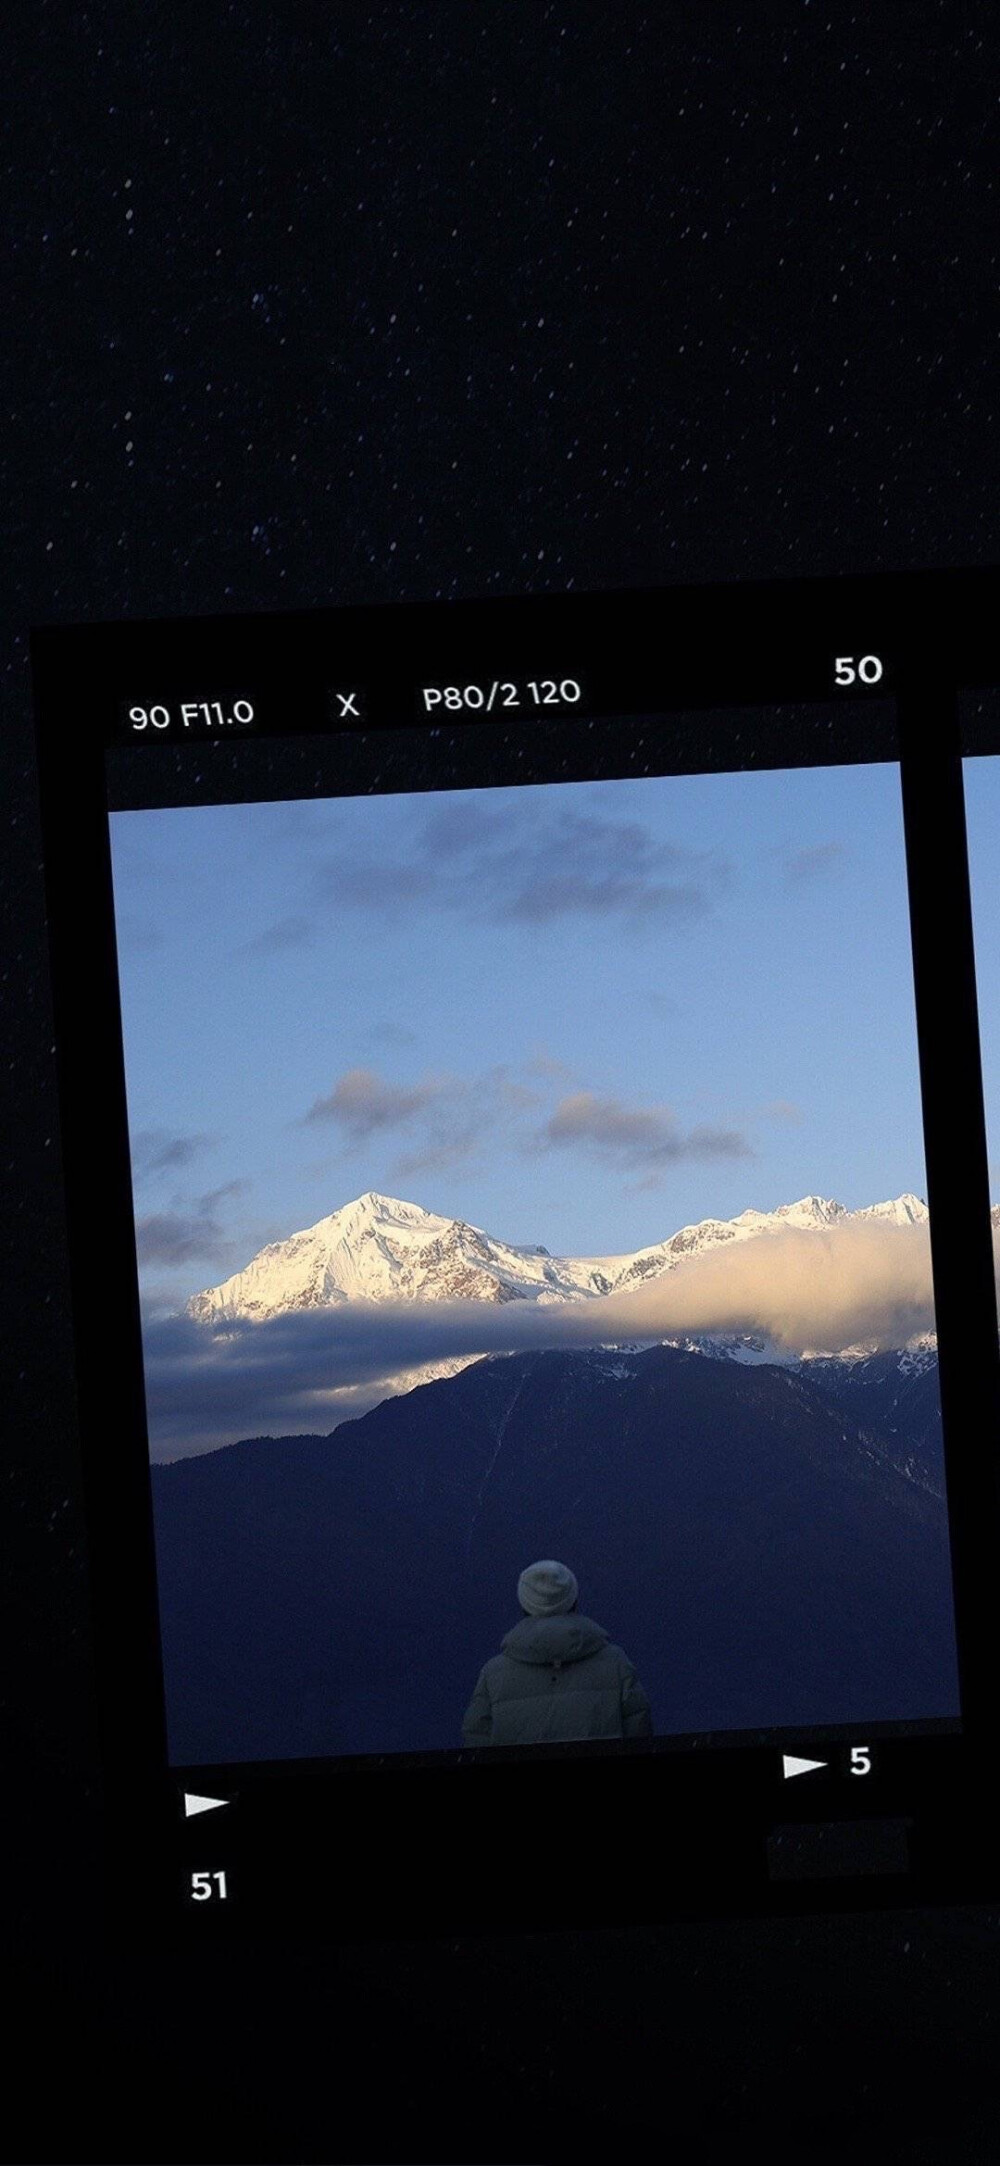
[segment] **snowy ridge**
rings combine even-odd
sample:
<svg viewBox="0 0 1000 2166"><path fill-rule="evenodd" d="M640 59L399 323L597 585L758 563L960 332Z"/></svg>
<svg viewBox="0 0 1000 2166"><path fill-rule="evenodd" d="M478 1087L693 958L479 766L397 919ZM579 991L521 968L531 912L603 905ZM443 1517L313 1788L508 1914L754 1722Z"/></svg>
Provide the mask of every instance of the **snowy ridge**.
<svg viewBox="0 0 1000 2166"><path fill-rule="evenodd" d="M579 1300L624 1290L659 1277L710 1248L788 1229L815 1230L846 1222L879 1219L898 1225L921 1223L928 1217L926 1203L910 1194L852 1211L831 1200L810 1195L767 1214L750 1208L731 1221L706 1220L679 1230L666 1240L632 1254L559 1258L540 1245L515 1246L463 1221L444 1218L411 1203L370 1192L284 1241L268 1245L243 1269L219 1285L196 1294L187 1304L187 1314L209 1323L236 1316L258 1320L285 1312L357 1300L536 1300L540 1302Z"/></svg>
<svg viewBox="0 0 1000 2166"><path fill-rule="evenodd" d="M793 1228L816 1232L845 1222L878 1219L901 1226L925 1222L927 1205L912 1193L852 1211L835 1201L811 1195L767 1213L748 1208L732 1221L709 1219L684 1227L664 1241L631 1254L582 1257L553 1257L543 1246L510 1244L464 1221L445 1218L406 1201L370 1191L284 1241L267 1245L240 1272L192 1297L185 1307L193 1319L217 1328L237 1318L259 1322L281 1314L359 1301L454 1301L575 1303L649 1283L713 1248ZM714 1359L795 1366L794 1357L780 1355L759 1335L690 1336L667 1342ZM386 1390L396 1392L460 1371L473 1357L462 1357L407 1371L386 1381ZM936 1360L936 1341L927 1334L900 1353L900 1366L907 1374ZM874 1349L863 1345L846 1351L843 1360L865 1361Z"/></svg>

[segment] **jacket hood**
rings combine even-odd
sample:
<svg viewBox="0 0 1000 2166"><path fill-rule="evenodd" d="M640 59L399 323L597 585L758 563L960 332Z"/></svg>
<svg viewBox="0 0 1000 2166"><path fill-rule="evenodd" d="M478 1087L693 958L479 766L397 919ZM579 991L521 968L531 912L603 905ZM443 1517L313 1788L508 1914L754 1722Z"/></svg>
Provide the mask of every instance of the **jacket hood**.
<svg viewBox="0 0 1000 2166"><path fill-rule="evenodd" d="M529 1664L574 1663L594 1654L608 1642L608 1633L590 1618L573 1613L539 1617L526 1616L506 1634L501 1643L503 1652L512 1659Z"/></svg>

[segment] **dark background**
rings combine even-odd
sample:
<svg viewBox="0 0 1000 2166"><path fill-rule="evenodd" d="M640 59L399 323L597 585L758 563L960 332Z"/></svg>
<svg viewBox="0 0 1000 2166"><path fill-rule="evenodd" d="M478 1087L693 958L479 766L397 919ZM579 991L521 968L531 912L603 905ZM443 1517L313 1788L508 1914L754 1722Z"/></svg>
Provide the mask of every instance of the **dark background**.
<svg viewBox="0 0 1000 2166"><path fill-rule="evenodd" d="M997 19L994 6L921 0L883 11L819 0L750 8L597 0L430 0L417 4L67 6L43 0L17 20L4 76L9 123L4 472L5 1061L5 1486L15 1527L3 1730L11 1748L5 1881L18 2014L4 2108L12 2155L39 2160L548 2160L641 2143L711 2160L755 2139L817 2159L993 2157L1000 2104L1000 1915L987 1911L321 1949L286 1947L186 1964L155 1951L123 1976L102 1947L96 1864L100 1809L27 657L31 623L997 563L1000 558ZM594 1829L594 1871L629 1871Z"/></svg>

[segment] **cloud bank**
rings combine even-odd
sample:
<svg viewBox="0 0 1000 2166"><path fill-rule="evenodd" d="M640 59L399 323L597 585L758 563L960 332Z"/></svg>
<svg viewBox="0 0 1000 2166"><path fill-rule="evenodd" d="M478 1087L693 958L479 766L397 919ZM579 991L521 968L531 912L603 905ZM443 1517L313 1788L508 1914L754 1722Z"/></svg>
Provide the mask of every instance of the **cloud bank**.
<svg viewBox="0 0 1000 2166"><path fill-rule="evenodd" d="M935 1326L928 1228L865 1222L816 1231L787 1229L707 1252L637 1290L573 1304L545 1306L530 1301L384 1304L352 1303L213 1330L184 1316L147 1320L144 1332L151 1439L154 1457L170 1458L253 1435L321 1432L376 1403L399 1373L426 1364L493 1354L595 1347L603 1344L714 1332L763 1332L779 1354L835 1353L865 1340L890 1349Z"/></svg>

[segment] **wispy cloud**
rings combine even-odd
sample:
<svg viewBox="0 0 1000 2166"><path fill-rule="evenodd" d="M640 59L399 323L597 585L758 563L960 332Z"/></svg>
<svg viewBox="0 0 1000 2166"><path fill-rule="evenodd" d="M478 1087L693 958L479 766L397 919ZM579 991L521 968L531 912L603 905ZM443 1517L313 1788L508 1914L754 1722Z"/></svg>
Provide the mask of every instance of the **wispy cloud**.
<svg viewBox="0 0 1000 2166"><path fill-rule="evenodd" d="M509 1143L522 1117L540 1104L538 1091L502 1065L468 1078L437 1076L406 1084L389 1081L372 1068L360 1066L344 1072L328 1095L316 1101L303 1118L304 1125L331 1124L338 1128L350 1151L363 1147L374 1134L406 1130L415 1131L415 1140L391 1167L393 1179L468 1163L485 1144L496 1150L501 1139Z"/></svg>
<svg viewBox="0 0 1000 2166"><path fill-rule="evenodd" d="M701 1123L682 1130L669 1107L632 1105L619 1097L582 1088L561 1095L552 1106L553 1091L570 1078L566 1066L540 1054L516 1071L502 1065L470 1078L434 1077L403 1083L388 1080L371 1067L360 1066L344 1071L328 1094L316 1100L302 1118L302 1125L334 1125L351 1151L365 1145L374 1134L413 1130L416 1138L391 1168L394 1179L468 1163L487 1144L494 1155L501 1147L529 1153L554 1149L575 1149L625 1171L656 1172L681 1159L714 1160L753 1157L753 1146L740 1128ZM547 1098L552 1110L538 1119Z"/></svg>
<svg viewBox="0 0 1000 2166"><path fill-rule="evenodd" d="M187 1207L148 1214L136 1222L136 1245L138 1262L143 1269L157 1266L173 1269L195 1262L224 1264L232 1259L234 1244L217 1216L220 1205L247 1192L251 1184L245 1179L233 1179L189 1201Z"/></svg>
<svg viewBox="0 0 1000 2166"><path fill-rule="evenodd" d="M705 913L728 877L728 866L716 855L658 839L642 821L612 819L563 805L543 807L533 802L497 807L460 795L422 820L413 833L408 853L390 859L347 854L328 858L318 874L318 890L325 902L392 918L417 905L478 919L506 920L539 926L570 917L628 919L634 926L676 923Z"/></svg>
<svg viewBox="0 0 1000 2166"><path fill-rule="evenodd" d="M209 1215L168 1212L149 1215L136 1223L136 1243L138 1262L143 1268L153 1265L174 1267L197 1261L222 1262L227 1245L222 1227Z"/></svg>
<svg viewBox="0 0 1000 2166"><path fill-rule="evenodd" d="M393 1169L394 1178L405 1179L420 1173L470 1165L481 1159L485 1151L494 1156L498 1150L516 1143L525 1118L541 1103L538 1090L501 1064L471 1078L452 1082L428 1107L423 1122L424 1140L398 1160Z"/></svg>
<svg viewBox="0 0 1000 2166"><path fill-rule="evenodd" d="M536 924L567 915L612 915L663 922L698 915L706 910L710 901L709 860L679 846L657 841L642 823L610 820L562 809L544 823L544 830L525 837L497 868L505 892L497 896L502 915Z"/></svg>
<svg viewBox="0 0 1000 2166"><path fill-rule="evenodd" d="M448 1087L434 1080L406 1088L388 1083L371 1068L356 1067L344 1072L328 1095L315 1101L303 1118L306 1123L332 1122L340 1126L352 1142L363 1141L378 1130L397 1128L410 1121Z"/></svg>
<svg viewBox="0 0 1000 2166"><path fill-rule="evenodd" d="M131 1137L131 1151L133 1175L138 1180L169 1171L175 1172L186 1167L214 1142L214 1137L205 1133L185 1134L174 1134L162 1129L139 1130Z"/></svg>
<svg viewBox="0 0 1000 2166"><path fill-rule="evenodd" d="M213 1213L222 1202L234 1197L245 1194L251 1189L252 1183L246 1178L235 1178L205 1193L198 1201L197 1208L202 1213Z"/></svg>
<svg viewBox="0 0 1000 2166"><path fill-rule="evenodd" d="M437 809L422 825L418 839L418 848L432 861L445 857L460 856L471 850L493 843L503 835L508 824L503 813L491 808L488 798L459 796Z"/></svg>
<svg viewBox="0 0 1000 2166"><path fill-rule="evenodd" d="M535 1139L540 1147L576 1146L629 1167L660 1166L684 1158L713 1159L752 1156L752 1146L740 1131L700 1125L682 1132L669 1108L629 1106L620 1099L582 1090L563 1097Z"/></svg>
<svg viewBox="0 0 1000 2166"><path fill-rule="evenodd" d="M398 1181L407 1180L424 1173L448 1171L460 1166L467 1166L482 1144L484 1132L484 1123L473 1120L464 1125L456 1124L450 1134L403 1154L393 1165L393 1178Z"/></svg>
<svg viewBox="0 0 1000 2166"><path fill-rule="evenodd" d="M385 917L395 917L418 902L435 900L439 884L434 872L428 865L418 863L393 863L377 858L345 858L328 859L318 875L319 887L324 900L339 907Z"/></svg>
<svg viewBox="0 0 1000 2166"><path fill-rule="evenodd" d="M784 866L786 884L793 887L811 884L839 870L844 862L847 854L843 843L831 840L824 843L801 847L787 853Z"/></svg>

